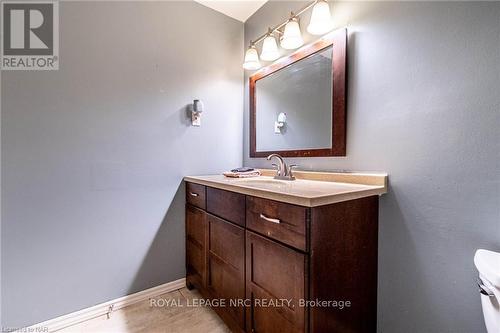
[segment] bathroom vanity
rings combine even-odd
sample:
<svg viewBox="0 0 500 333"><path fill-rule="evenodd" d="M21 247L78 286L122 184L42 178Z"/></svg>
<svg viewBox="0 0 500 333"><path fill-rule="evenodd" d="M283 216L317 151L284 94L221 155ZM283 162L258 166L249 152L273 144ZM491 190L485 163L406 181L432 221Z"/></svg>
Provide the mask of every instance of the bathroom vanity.
<svg viewBox="0 0 500 333"><path fill-rule="evenodd" d="M203 297L214 300L224 300L225 304L213 308L233 332L376 332L377 292L377 261L378 197L387 191L387 174L328 173L296 172L296 181L275 180L271 170L262 170L263 176L245 179L231 179L221 175L186 177L186 280L188 288L197 288Z"/></svg>
<svg viewBox="0 0 500 333"><path fill-rule="evenodd" d="M347 30L339 29L255 72L249 79L249 157L265 157L278 159L276 178L274 171L263 170L263 176L244 179L226 178L222 175L186 177L186 280L188 288L197 288L204 297L215 301L213 308L234 332L375 332L377 309L377 268L378 196L386 192L387 174L295 172L293 177L292 165L287 166L282 157L346 156L346 108Z"/></svg>

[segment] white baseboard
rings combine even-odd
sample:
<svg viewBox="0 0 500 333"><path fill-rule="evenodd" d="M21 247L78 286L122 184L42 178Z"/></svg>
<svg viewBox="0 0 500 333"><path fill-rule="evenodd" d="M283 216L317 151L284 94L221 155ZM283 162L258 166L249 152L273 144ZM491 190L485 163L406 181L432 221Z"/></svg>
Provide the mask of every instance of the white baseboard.
<svg viewBox="0 0 500 333"><path fill-rule="evenodd" d="M15 332L38 332L37 330L43 329L44 330L39 332L52 332L101 316L108 314L110 311L110 307L112 307L112 311L114 311L144 300L158 296L162 294L176 290L185 287L185 278L181 278L161 285L103 303L87 308L36 324L29 327L21 329Z"/></svg>

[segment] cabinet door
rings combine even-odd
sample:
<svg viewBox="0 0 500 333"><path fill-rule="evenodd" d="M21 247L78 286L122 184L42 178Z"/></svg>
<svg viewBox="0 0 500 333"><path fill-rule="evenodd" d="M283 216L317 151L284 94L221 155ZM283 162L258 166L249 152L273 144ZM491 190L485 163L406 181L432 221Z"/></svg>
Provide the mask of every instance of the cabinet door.
<svg viewBox="0 0 500 333"><path fill-rule="evenodd" d="M306 308L300 305L300 301L307 298L305 286L307 282L306 270L307 264L307 257L302 253L255 234L246 230L246 296L252 303L247 309L247 331L260 333L273 332L304 332L306 328Z"/></svg>
<svg viewBox="0 0 500 333"><path fill-rule="evenodd" d="M208 216L209 228L208 274L207 286L211 297L225 300L225 307L215 307L214 309L223 319L233 332L245 329L245 311L243 303L237 304L238 300L242 302L245 296L245 277L244 273L245 265L245 233L243 228L209 214Z"/></svg>
<svg viewBox="0 0 500 333"><path fill-rule="evenodd" d="M201 290L205 288L206 282L207 258L207 245L208 231L207 214L202 210L188 204L186 207L186 260L186 283L189 288L195 287Z"/></svg>

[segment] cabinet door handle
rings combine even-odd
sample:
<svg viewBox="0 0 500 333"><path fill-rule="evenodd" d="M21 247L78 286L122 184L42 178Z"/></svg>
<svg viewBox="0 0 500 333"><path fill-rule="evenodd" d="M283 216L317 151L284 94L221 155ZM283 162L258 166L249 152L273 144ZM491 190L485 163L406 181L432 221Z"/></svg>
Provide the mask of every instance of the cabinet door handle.
<svg viewBox="0 0 500 333"><path fill-rule="evenodd" d="M270 218L261 213L260 216L260 218L266 220L266 221L279 224L282 221L278 220L280 219Z"/></svg>
<svg viewBox="0 0 500 333"><path fill-rule="evenodd" d="M199 194L191 192L188 193L193 197L198 197L199 195Z"/></svg>

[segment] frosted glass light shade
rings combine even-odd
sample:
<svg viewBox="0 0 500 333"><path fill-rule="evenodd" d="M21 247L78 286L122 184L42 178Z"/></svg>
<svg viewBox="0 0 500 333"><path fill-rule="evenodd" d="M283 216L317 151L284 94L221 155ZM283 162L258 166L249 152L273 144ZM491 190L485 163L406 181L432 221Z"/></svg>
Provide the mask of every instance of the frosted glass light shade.
<svg viewBox="0 0 500 333"><path fill-rule="evenodd" d="M308 32L313 35L320 35L324 34L333 29L333 25L329 6L327 2L323 0L319 0L313 7L310 22L307 28Z"/></svg>
<svg viewBox="0 0 500 333"><path fill-rule="evenodd" d="M298 20L295 17L288 22L285 26L284 32L281 41L281 47L285 49L294 49L298 48L303 45L303 41Z"/></svg>
<svg viewBox="0 0 500 333"><path fill-rule="evenodd" d="M257 50L254 46L250 46L252 47L249 47L245 54L244 65L243 63L243 68L249 70L256 70L260 68L261 66Z"/></svg>
<svg viewBox="0 0 500 333"><path fill-rule="evenodd" d="M266 37L265 37L260 58L265 61L272 61L277 59L280 55L275 37L271 35L270 35Z"/></svg>

